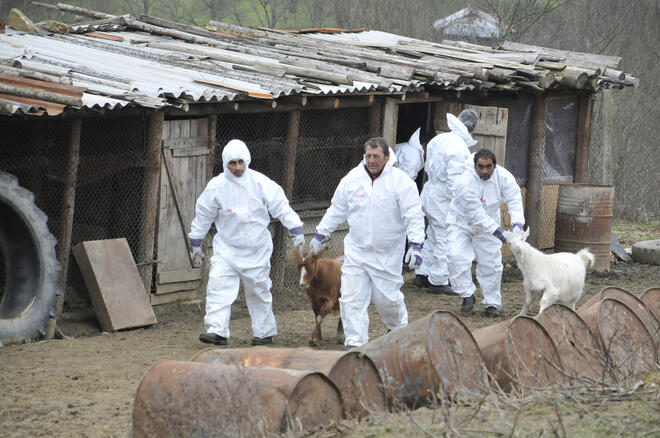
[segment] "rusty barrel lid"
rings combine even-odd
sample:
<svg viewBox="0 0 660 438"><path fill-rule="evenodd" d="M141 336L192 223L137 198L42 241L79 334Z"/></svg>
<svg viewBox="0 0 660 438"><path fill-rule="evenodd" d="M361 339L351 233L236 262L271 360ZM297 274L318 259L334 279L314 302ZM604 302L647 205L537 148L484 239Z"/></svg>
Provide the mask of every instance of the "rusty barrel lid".
<svg viewBox="0 0 660 438"><path fill-rule="evenodd" d="M134 404L133 417L133 437L170 437L193 436L217 437L254 436L272 436L289 431L298 433L340 421L342 412L341 396L335 385L321 373L271 368L249 367L208 363L165 360L154 365L143 378L138 388Z"/></svg>
<svg viewBox="0 0 660 438"><path fill-rule="evenodd" d="M552 339L544 327L538 322L532 318L524 316L517 316L509 320L476 330L473 334L481 350L490 374L501 389L508 391L514 387L523 392L561 383L565 381L561 359Z"/></svg>
<svg viewBox="0 0 660 438"><path fill-rule="evenodd" d="M658 334L660 331L660 323L651 311L648 305L639 298L622 288L611 286L607 286L584 303L582 307L586 307L590 306L604 298L612 298L621 302L631 309L645 326L656 345L656 350L660 347Z"/></svg>
<svg viewBox="0 0 660 438"><path fill-rule="evenodd" d="M338 388L341 393L344 403L344 412L347 417L363 418L375 412L382 412L386 410L386 401L379 372L372 360L367 355L355 350L346 352L340 351L316 350L309 348L285 348L253 347L249 348L226 349L210 348L202 351L193 356L193 361L250 366L263 366L320 372L326 375Z"/></svg>
<svg viewBox="0 0 660 438"><path fill-rule="evenodd" d="M560 304L553 304L547 308L535 318L546 330L552 339L560 356L564 371L574 377L585 377L595 380L600 380L603 375L603 355L594 336L586 324L578 314L568 307Z"/></svg>
<svg viewBox="0 0 660 438"><path fill-rule="evenodd" d="M631 309L618 299L605 297L589 306L581 306L577 312L588 326L596 338L602 350L607 357L608 373L621 377L633 376L643 369L654 369L657 355L655 345L646 327L636 314Z"/></svg>
<svg viewBox="0 0 660 438"><path fill-rule="evenodd" d="M411 323L407 326L393 331L364 345L359 349L372 359L381 373L388 399L392 406L405 405L413 407L425 404L438 397L446 396L454 398L462 398L482 394L488 391L487 371L479 349L471 333L458 317L448 311L438 310L427 316Z"/></svg>
<svg viewBox="0 0 660 438"><path fill-rule="evenodd" d="M643 292L640 298L647 306L650 312L655 316L656 320L660 321L660 288L650 288Z"/></svg>

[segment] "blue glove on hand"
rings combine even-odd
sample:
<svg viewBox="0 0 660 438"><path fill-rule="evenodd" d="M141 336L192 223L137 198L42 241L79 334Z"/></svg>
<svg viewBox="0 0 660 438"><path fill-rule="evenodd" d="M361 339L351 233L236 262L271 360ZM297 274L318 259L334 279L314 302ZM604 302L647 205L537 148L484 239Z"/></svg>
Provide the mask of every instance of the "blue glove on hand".
<svg viewBox="0 0 660 438"><path fill-rule="evenodd" d="M510 232L505 230L501 227L498 227L493 233L493 235L499 239L502 243L506 243L508 236L512 233Z"/></svg>
<svg viewBox="0 0 660 438"><path fill-rule="evenodd" d="M411 242L410 241L408 250L404 258L404 262L407 263L410 269L415 269L421 266L422 262L422 257L421 252L422 248L422 244Z"/></svg>
<svg viewBox="0 0 660 438"><path fill-rule="evenodd" d="M292 241L292 246L294 250L298 251L298 250L300 246L305 244L305 238L302 227L296 227L289 229L289 231L293 236Z"/></svg>
<svg viewBox="0 0 660 438"><path fill-rule="evenodd" d="M195 268L201 267L205 255L201 248L201 244L203 239L190 239L190 254L192 266Z"/></svg>
<svg viewBox="0 0 660 438"><path fill-rule="evenodd" d="M325 236L316 232L315 232L314 236L310 242L310 246L312 250L312 254L317 254L321 252L326 246L329 240L329 236Z"/></svg>
<svg viewBox="0 0 660 438"><path fill-rule="evenodd" d="M514 233L524 234L524 225L520 223L514 223L512 229Z"/></svg>

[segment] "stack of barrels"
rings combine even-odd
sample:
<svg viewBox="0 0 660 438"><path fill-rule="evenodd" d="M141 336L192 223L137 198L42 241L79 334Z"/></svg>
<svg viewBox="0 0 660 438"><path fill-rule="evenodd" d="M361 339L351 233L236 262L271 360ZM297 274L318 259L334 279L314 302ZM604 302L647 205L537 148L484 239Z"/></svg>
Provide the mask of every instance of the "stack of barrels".
<svg viewBox="0 0 660 438"><path fill-rule="evenodd" d="M643 370L658 369L660 340L660 288L648 289L639 298L620 288L606 287L575 311L556 303L534 318L518 316L472 332L450 311L438 310L423 318L374 340L359 349L345 352L316 350L308 348L279 348L261 347L234 349L213 348L201 351L188 362L166 360L158 363L147 372L138 388L133 411L133 437L218 436L273 436L284 433L298 434L350 418L356 419L401 408L413 409L443 400L455 401L482 397L492 388L525 393L555 385L569 384L576 379L593 383L612 378L620 382L633 377Z"/></svg>

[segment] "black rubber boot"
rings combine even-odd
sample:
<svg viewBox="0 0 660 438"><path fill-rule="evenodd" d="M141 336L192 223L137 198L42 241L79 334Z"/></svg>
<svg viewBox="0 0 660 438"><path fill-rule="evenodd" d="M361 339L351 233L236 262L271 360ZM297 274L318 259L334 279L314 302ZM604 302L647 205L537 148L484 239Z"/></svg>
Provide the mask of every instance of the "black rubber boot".
<svg viewBox="0 0 660 438"><path fill-rule="evenodd" d="M461 313L465 314L469 314L473 312L473 308L475 303L475 299L474 295L470 295L472 296L464 298L463 299L461 307Z"/></svg>
<svg viewBox="0 0 660 438"><path fill-rule="evenodd" d="M228 343L227 339L224 337L214 333L204 333L200 334L199 339L201 342L206 343L218 345L227 345Z"/></svg>
<svg viewBox="0 0 660 438"><path fill-rule="evenodd" d="M493 306L490 306L486 307L484 313L487 315L485 316L493 317L497 317L501 316L501 313Z"/></svg>
<svg viewBox="0 0 660 438"><path fill-rule="evenodd" d="M426 288L430 287L430 283L428 279L428 276L419 274L416 274L415 279L414 277L413 284L416 286L420 288Z"/></svg>
<svg viewBox="0 0 660 438"><path fill-rule="evenodd" d="M272 338L271 336L270 336L262 338L258 337L253 337L251 341L251 345L255 346L260 345L266 345L271 344L273 343Z"/></svg>

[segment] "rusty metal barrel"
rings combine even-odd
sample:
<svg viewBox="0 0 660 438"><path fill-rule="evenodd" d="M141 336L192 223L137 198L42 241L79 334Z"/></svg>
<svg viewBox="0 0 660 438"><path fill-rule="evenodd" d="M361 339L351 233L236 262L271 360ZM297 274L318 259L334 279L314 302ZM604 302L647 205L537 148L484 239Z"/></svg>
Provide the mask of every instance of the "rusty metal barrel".
<svg viewBox="0 0 660 438"><path fill-rule="evenodd" d="M552 339L560 356L564 371L571 376L577 378L585 377L594 380L601 380L603 376L603 354L594 336L584 321L570 308L560 304L553 304L547 308L535 318L546 330Z"/></svg>
<svg viewBox="0 0 660 438"><path fill-rule="evenodd" d="M138 387L133 410L133 437L198 437L274 436L287 432L298 434L305 430L312 429L340 421L342 416L341 395L335 385L321 373L281 369L237 366L208 363L166 360L158 363L147 372Z"/></svg>
<svg viewBox="0 0 660 438"><path fill-rule="evenodd" d="M320 372L327 376L338 388L342 396L344 403L345 416L349 418L363 418L375 412L384 412L386 408L386 402L381 379L377 368L368 356L358 351L328 351L314 350L310 348L280 348L255 347L251 348L224 349L212 348L201 351L193 357L193 361L198 362L218 363L232 365L282 368Z"/></svg>
<svg viewBox="0 0 660 438"><path fill-rule="evenodd" d="M640 370L654 369L657 356L655 344L645 325L629 307L617 299L605 297L589 306L583 305L576 311L593 333L607 359L607 367L606 372L614 376L622 377L635 376Z"/></svg>
<svg viewBox="0 0 660 438"><path fill-rule="evenodd" d="M467 327L452 312L439 310L402 328L395 330L362 346L360 350L372 359L380 371L389 403L393 407L408 406L413 408L429 403L438 397L449 397L454 399L465 398L486 393L488 389L487 372L484 362L476 342Z"/></svg>
<svg viewBox="0 0 660 438"><path fill-rule="evenodd" d="M614 187L584 184L563 184L559 186L556 212L555 233L555 252L576 252L583 248L588 247L595 257L595 265L591 268L597 271L604 271L609 269L610 263L610 240L613 211Z"/></svg>
<svg viewBox="0 0 660 438"><path fill-rule="evenodd" d="M516 316L518 317L476 330L473 334L482 353L492 378L502 390L509 391L515 387L522 392L542 388L564 382L566 378L560 356L552 339L544 327L534 319L526 316Z"/></svg>
<svg viewBox="0 0 660 438"><path fill-rule="evenodd" d="M643 292L640 298L647 306L649 310L655 317L660 322L660 288L650 288Z"/></svg>
<svg viewBox="0 0 660 438"><path fill-rule="evenodd" d="M581 306L587 308L598 302L603 298L612 298L622 302L638 317L652 336L656 346L656 351L660 346L659 342L660 324L647 305L640 299L624 289L612 286L609 286L604 288L598 293L593 296Z"/></svg>

